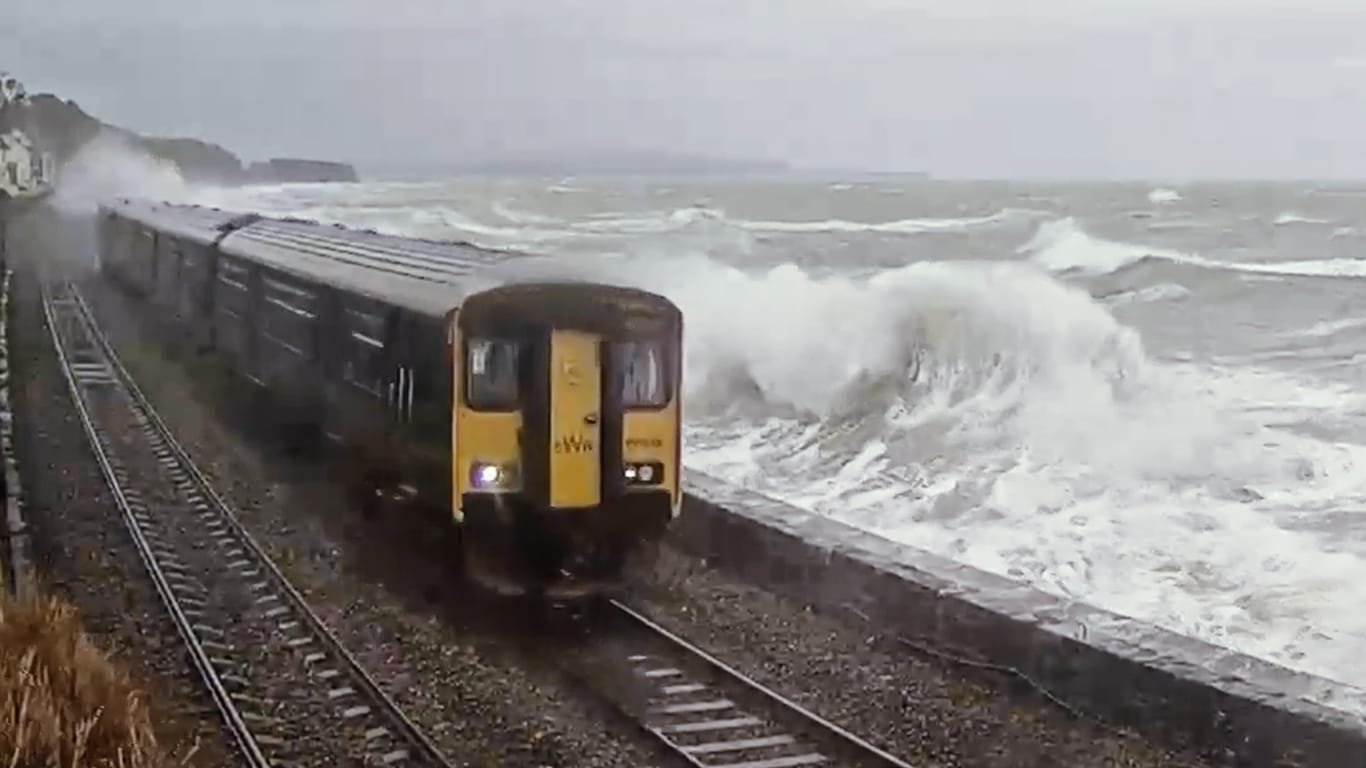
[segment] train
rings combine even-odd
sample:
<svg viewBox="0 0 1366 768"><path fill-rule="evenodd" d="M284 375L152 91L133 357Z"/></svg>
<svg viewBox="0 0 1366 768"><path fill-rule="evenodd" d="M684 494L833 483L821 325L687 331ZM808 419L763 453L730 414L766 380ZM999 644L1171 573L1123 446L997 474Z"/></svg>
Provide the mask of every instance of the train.
<svg viewBox="0 0 1366 768"><path fill-rule="evenodd" d="M474 585L505 595L565 598L594 596L623 585L627 564L656 547L680 512L682 313L669 299L646 290L581 278L540 278L505 268L526 255L451 242L404 238L303 220L144 200L105 201L97 211L98 270L177 348L216 362L271 404L272 419L341 448L342 473L368 515L376 505L429 512L454 535L451 556Z"/></svg>

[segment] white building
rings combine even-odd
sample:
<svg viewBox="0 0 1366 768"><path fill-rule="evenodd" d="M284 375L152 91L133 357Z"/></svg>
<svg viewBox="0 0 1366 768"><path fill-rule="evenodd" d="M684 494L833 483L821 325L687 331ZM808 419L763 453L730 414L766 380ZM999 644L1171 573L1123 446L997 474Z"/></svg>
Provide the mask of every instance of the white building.
<svg viewBox="0 0 1366 768"><path fill-rule="evenodd" d="M51 154L40 150L29 136L20 130L9 126L13 124L13 110L23 110L28 104L27 94L21 82L16 77L0 72L0 198L29 198L40 197L51 191L55 176L55 168Z"/></svg>

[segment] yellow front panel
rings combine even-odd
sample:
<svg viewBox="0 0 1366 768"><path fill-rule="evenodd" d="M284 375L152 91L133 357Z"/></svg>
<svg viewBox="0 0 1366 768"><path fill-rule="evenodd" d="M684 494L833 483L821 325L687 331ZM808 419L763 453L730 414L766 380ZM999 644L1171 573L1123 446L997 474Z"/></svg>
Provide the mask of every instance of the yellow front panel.
<svg viewBox="0 0 1366 768"><path fill-rule="evenodd" d="M550 455L549 500L552 507L588 507L598 505L601 499L600 418L601 397L600 382L599 336L578 331L556 330L551 335L550 385Z"/></svg>
<svg viewBox="0 0 1366 768"><path fill-rule="evenodd" d="M678 399L675 393L673 400L664 408L657 411L641 410L626 411L623 420L623 461L636 463L661 462L665 471L659 482L647 488L668 490L672 501L676 503L678 499L678 441L679 420Z"/></svg>
<svg viewBox="0 0 1366 768"><path fill-rule="evenodd" d="M472 467L475 463L492 464L516 467L520 462L520 448L518 438L522 420L520 412L477 412L464 407L457 407L456 434L454 459L455 485L458 506L459 495L471 490L470 482ZM502 490L521 490L516 486Z"/></svg>
<svg viewBox="0 0 1366 768"><path fill-rule="evenodd" d="M470 480L474 463L495 464L516 467L518 476L521 457L519 439L523 419L519 411L501 412L482 412L469 409L464 402L465 375L460 334L453 327L452 332L453 356L453 397L452 452L453 495L452 504L453 516L458 522L463 520L462 495L475 490ZM502 491L521 490L518 482Z"/></svg>

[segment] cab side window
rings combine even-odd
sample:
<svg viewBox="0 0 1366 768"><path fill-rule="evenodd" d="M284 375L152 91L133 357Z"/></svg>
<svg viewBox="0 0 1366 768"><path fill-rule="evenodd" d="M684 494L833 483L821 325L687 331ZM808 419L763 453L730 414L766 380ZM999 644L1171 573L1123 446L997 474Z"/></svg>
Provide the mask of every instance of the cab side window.
<svg viewBox="0 0 1366 768"><path fill-rule="evenodd" d="M663 344L650 341L630 341L613 344L614 364L620 382L622 403L625 408L655 408L664 406L669 400L669 389Z"/></svg>
<svg viewBox="0 0 1366 768"><path fill-rule="evenodd" d="M465 399L471 407L480 410L511 410L517 408L519 391L519 347L516 341L504 339L472 338L466 344L466 372Z"/></svg>

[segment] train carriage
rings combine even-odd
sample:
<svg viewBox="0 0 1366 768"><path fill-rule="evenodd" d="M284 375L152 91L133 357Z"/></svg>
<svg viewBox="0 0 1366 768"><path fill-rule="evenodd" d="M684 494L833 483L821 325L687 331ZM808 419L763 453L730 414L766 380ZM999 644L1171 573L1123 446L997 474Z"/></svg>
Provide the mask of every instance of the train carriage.
<svg viewBox="0 0 1366 768"><path fill-rule="evenodd" d="M413 240L294 220L277 220L201 207L122 201L101 207L98 225L103 269L178 338L188 337L277 402L276 417L317 430L344 446L360 499L396 498L440 511L443 520L458 527L464 562L474 578L501 591L578 593L615 582L627 557L658 538L679 510L681 314L667 299L640 290L588 282L508 282L498 269L525 256L461 244Z"/></svg>
<svg viewBox="0 0 1366 768"><path fill-rule="evenodd" d="M184 341L197 348L206 348L210 345L209 320L202 313L211 298L215 261L214 249L219 239L233 228L251 220L254 216L202 208L189 209L184 215L169 218L157 215L154 207L125 204L118 215L100 215L98 222L99 251L98 261L102 270L127 291L151 303L160 316L169 317L167 339L175 343Z"/></svg>

